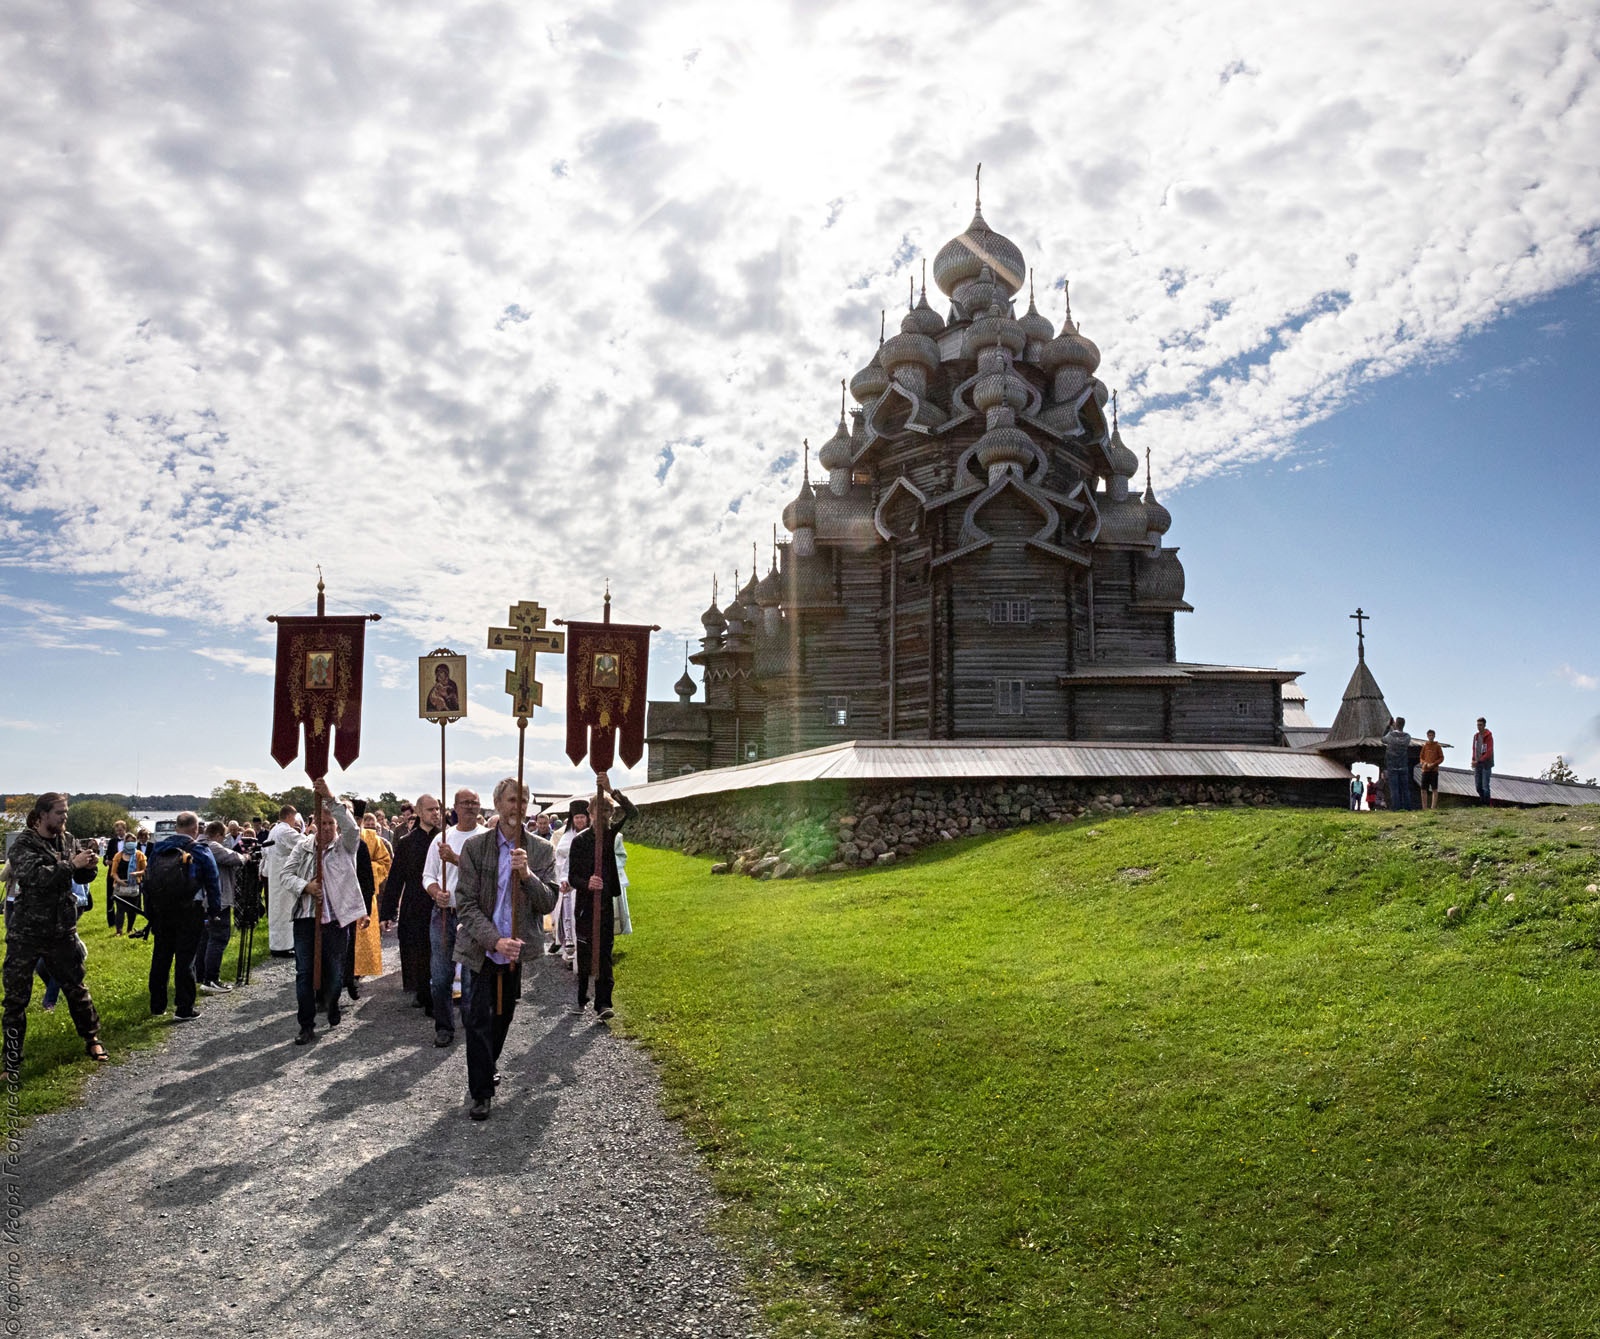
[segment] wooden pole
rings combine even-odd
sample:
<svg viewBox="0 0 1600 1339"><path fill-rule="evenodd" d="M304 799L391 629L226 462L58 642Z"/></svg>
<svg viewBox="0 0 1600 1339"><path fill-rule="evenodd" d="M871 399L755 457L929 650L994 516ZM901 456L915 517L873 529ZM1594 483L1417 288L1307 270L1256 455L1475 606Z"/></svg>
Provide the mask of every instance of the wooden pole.
<svg viewBox="0 0 1600 1339"><path fill-rule="evenodd" d="M315 796L312 837L314 845L314 877L318 890L313 900L314 933L313 966L313 994L319 993L322 988L322 944L323 940L322 911L325 890L322 884L323 872L322 845L320 833L320 824L323 802L321 796ZM313 778L313 787L319 778Z"/></svg>

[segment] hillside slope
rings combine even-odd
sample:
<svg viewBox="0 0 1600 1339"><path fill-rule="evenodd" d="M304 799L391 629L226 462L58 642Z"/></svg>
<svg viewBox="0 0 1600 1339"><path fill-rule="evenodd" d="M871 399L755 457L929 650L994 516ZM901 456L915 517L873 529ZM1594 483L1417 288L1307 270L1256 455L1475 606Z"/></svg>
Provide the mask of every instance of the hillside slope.
<svg viewBox="0 0 1600 1339"><path fill-rule="evenodd" d="M874 1335L1343 1334L1586 1334L1600 1331L1593 1272L1600 1052L1595 1026L1600 816L1593 811L1382 815L1188 809L961 842L882 871L779 883L709 876L708 862L636 847L630 861L635 926L617 973L624 1022L660 1055L670 1092L739 1206L734 1226L768 1262L776 1314L795 1333L832 1333L830 1298Z"/></svg>

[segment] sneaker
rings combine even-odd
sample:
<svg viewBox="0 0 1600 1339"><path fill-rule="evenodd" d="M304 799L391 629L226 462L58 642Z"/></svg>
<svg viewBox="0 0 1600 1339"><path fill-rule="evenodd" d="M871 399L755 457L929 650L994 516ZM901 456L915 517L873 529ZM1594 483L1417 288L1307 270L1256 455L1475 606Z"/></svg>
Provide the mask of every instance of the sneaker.
<svg viewBox="0 0 1600 1339"><path fill-rule="evenodd" d="M470 1118L475 1121L483 1121L489 1119L491 1106L491 1099L486 1097L474 1100L470 1109Z"/></svg>
<svg viewBox="0 0 1600 1339"><path fill-rule="evenodd" d="M449 1047L452 1043L454 1034L452 1030L438 1029L435 1035L435 1046L439 1048Z"/></svg>
<svg viewBox="0 0 1600 1339"><path fill-rule="evenodd" d="M210 988L213 992L228 993L234 988L232 984L218 980L214 980L209 983Z"/></svg>
<svg viewBox="0 0 1600 1339"><path fill-rule="evenodd" d="M493 1087L497 1090L501 1083L501 1075L497 1070L493 1076Z"/></svg>
<svg viewBox="0 0 1600 1339"><path fill-rule="evenodd" d="M611 1019L614 1015L614 1010L609 1006L598 1011L598 1018L603 1021Z"/></svg>
<svg viewBox="0 0 1600 1339"><path fill-rule="evenodd" d="M306 1028L300 1030L294 1040L296 1045L305 1045L313 1041L315 1035L312 1029Z"/></svg>
<svg viewBox="0 0 1600 1339"><path fill-rule="evenodd" d="M173 1019L174 1023L190 1021L200 1018L200 1014L196 1011L191 1010L186 1012L174 1012Z"/></svg>
<svg viewBox="0 0 1600 1339"><path fill-rule="evenodd" d="M217 987L214 983L208 982L201 982L197 983L197 991L202 994L209 995L217 992Z"/></svg>

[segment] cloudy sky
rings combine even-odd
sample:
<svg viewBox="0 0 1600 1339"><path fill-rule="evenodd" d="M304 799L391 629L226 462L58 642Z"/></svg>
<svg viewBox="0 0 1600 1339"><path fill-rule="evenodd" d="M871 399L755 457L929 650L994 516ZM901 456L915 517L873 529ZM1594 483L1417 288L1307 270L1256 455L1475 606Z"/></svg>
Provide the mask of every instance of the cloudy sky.
<svg viewBox="0 0 1600 1339"><path fill-rule="evenodd" d="M450 736L462 780L492 781L515 748L484 630L524 597L567 617L595 617L609 575L619 618L661 623L657 693L665 697L716 570L728 581L796 488L800 439L831 434L839 381L863 363L921 261L966 224L981 160L986 218L1024 250L1046 314L1059 321L1062 279L1122 401L1129 444L1150 451L1199 611L1179 624L1183 657L1303 668L1314 716L1330 720L1351 667L1350 608L1376 609L1371 659L1391 702L1462 746L1479 711L1500 724L1503 765L1536 770L1559 750L1600 771L1595 424L1600 193L1600 18L1593 3L1259 5L1218 0L1151 7L1151 21L1085 4L772 4L179 4L11 0L0 17L0 143L8 169L0 217L0 789L207 789L229 775L282 785L267 754L272 612L308 612L320 562L336 609L375 611L366 751L344 785L413 792L436 774L436 734L414 719L414 656L443 644L473 654L470 719ZM566 785L555 710L533 729L534 781ZM561 702L559 666L548 666L545 700Z"/></svg>

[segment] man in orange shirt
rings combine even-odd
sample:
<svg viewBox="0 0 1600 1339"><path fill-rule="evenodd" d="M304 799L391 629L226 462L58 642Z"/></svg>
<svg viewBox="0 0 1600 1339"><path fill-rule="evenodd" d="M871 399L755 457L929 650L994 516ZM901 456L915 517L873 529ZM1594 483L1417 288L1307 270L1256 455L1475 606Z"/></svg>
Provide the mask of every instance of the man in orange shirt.
<svg viewBox="0 0 1600 1339"><path fill-rule="evenodd" d="M1438 796L1438 773L1444 757L1442 746L1436 742L1435 731L1430 728L1426 733L1426 740L1422 746L1420 757L1420 787L1423 809L1436 809Z"/></svg>

